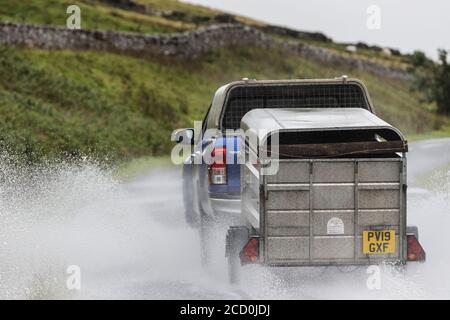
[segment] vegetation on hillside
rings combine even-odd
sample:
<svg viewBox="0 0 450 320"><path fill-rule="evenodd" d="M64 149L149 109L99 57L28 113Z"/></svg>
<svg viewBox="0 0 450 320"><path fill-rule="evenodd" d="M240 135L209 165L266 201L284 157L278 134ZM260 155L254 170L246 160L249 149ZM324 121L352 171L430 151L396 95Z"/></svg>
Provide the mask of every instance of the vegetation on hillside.
<svg viewBox="0 0 450 320"><path fill-rule="evenodd" d="M267 52L254 48L229 49L217 51L193 61L167 60L160 58L132 57L109 53L89 51L84 52L54 51L31 49L17 49L2 47L0 53L0 133L2 142L17 148L34 159L46 154L56 155L61 152L72 154L95 152L102 155L107 154L120 157L131 157L145 155L157 155L167 153L171 145L170 132L175 128L191 125L190 120L201 120L216 88L222 84L245 76L262 79L333 77L345 73L363 79L368 86L378 111L381 116L409 133L431 131L443 120L436 117L432 109L427 109L419 103L417 97L410 94L408 84L401 81L385 79L356 70L349 70L343 67L321 65L277 50Z"/></svg>
<svg viewBox="0 0 450 320"><path fill-rule="evenodd" d="M245 77L262 79L321 78L337 77L343 74L362 79L367 85L379 116L410 134L427 133L450 126L449 118L437 116L435 104L420 101L421 93L410 91L410 83L400 80L389 79L348 67L314 62L278 49L268 50L250 47L217 50L193 60L183 60L92 51L43 50L0 46L0 146L25 155L32 161L47 156L91 154L117 159L168 154L171 147L170 134L173 129L192 125L192 121L202 119L215 90L222 84ZM194 16L216 16L219 12L170 0L134 0L146 8L126 8L112 0L83 0L74 2L82 7L82 27L86 28L150 32L165 32L195 28ZM54 0L39 0L20 2L0 1L0 20L63 25L67 16L64 9L74 1ZM174 11L187 13L183 18L173 16ZM243 22L252 24L257 22L238 17ZM330 49L336 44L328 43Z"/></svg>
<svg viewBox="0 0 450 320"><path fill-rule="evenodd" d="M397 68L405 68L409 62L409 55L384 55L380 47L370 47L363 43L359 43L357 52L350 52L346 50L347 44L341 44L330 41L325 41L312 37L298 36L294 30L272 26L245 17L225 14L219 11L174 0L41 0L37 0L16 2L8 0L0 0L0 21L4 21L65 26L67 17L66 10L69 5L76 4L81 8L81 25L82 29L105 30L146 33L167 33L191 30L200 27L229 20L246 24L260 29L274 37L290 41L299 41L331 50L337 54L363 59ZM281 35L274 30L287 30L288 35Z"/></svg>
<svg viewBox="0 0 450 320"><path fill-rule="evenodd" d="M450 65L447 59L448 52L444 50L439 50L439 62L435 63L426 58L425 53L418 51L413 55L412 72L414 73L415 77L412 83L413 90L422 92L426 101L436 104L438 113L446 115L450 115Z"/></svg>
<svg viewBox="0 0 450 320"><path fill-rule="evenodd" d="M218 11L199 6L192 5L174 0L52 0L43 0L21 1L0 0L0 21L4 21L53 25L58 26L65 26L67 17L66 11L67 7L74 4L79 6L81 10L81 27L86 29L155 33L160 33L189 30L213 22L213 18L222 14ZM236 17L236 21L252 25L259 25L260 23L244 17Z"/></svg>

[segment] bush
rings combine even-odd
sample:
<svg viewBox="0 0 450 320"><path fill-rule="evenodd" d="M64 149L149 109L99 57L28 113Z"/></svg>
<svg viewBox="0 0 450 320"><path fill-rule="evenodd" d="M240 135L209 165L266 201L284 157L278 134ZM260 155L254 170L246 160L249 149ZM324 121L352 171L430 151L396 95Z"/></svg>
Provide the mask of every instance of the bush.
<svg viewBox="0 0 450 320"><path fill-rule="evenodd" d="M413 66L412 70L415 76L412 86L413 90L421 91L424 95L426 101L436 103L438 113L447 115L450 114L450 66L447 60L447 51L443 50L439 50L439 62L435 63L428 59L423 52L418 51L413 54L411 58L411 62Z"/></svg>

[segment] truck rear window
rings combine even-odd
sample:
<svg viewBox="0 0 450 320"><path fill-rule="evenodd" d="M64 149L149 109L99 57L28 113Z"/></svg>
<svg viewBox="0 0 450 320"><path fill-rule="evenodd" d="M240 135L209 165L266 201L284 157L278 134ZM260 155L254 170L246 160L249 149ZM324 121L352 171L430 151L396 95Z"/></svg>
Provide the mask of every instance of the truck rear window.
<svg viewBox="0 0 450 320"><path fill-rule="evenodd" d="M363 91L360 86L350 83L345 84L306 84L284 85L262 85L242 86L232 89L229 94L222 118L222 129L238 129L242 118L246 113L253 109L272 108L362 108L369 109Z"/></svg>

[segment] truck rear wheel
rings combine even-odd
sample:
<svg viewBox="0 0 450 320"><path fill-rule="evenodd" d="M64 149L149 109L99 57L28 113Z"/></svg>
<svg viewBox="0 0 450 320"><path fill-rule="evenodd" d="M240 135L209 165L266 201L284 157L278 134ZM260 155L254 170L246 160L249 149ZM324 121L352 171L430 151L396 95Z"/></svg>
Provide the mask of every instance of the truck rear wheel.
<svg viewBox="0 0 450 320"><path fill-rule="evenodd" d="M195 228L195 229L200 228L201 220L200 222L199 210L198 208L200 205L196 199L196 195L194 183L192 181L190 176L188 177L183 177L183 195L184 211L185 219L187 223L190 227ZM198 184L197 189L198 191Z"/></svg>
<svg viewBox="0 0 450 320"><path fill-rule="evenodd" d="M214 225L212 221L207 217L203 214L201 215L199 231L200 237L201 262L202 266L206 267L211 264L212 252L212 240Z"/></svg>

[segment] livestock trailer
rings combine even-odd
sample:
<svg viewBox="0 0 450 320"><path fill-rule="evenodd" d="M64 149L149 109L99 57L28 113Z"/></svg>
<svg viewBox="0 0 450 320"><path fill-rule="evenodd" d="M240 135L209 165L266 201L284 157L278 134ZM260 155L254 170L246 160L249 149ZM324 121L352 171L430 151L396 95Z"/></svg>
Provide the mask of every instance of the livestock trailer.
<svg viewBox="0 0 450 320"><path fill-rule="evenodd" d="M407 228L406 202L407 198L407 142L401 132L366 109L358 108L328 108L316 109L304 108L294 109L267 108L250 110L241 120L241 213L246 225L230 227L227 234L226 252L231 281L237 281L240 266L251 262L275 267L290 266L340 266L377 264L384 262L403 264L410 260L425 260L425 253L418 241L417 227Z"/></svg>

